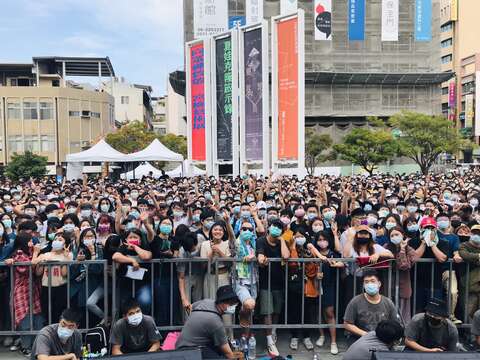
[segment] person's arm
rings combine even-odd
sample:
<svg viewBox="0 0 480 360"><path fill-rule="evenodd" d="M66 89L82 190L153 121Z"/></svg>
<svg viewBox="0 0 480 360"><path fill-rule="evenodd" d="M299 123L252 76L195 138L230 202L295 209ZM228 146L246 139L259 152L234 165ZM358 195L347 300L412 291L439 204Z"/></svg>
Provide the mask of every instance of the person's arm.
<svg viewBox="0 0 480 360"><path fill-rule="evenodd" d="M137 245L133 245L134 249L138 255L141 260L146 261L147 261L152 259L152 252L148 250L143 249L139 246Z"/></svg>
<svg viewBox="0 0 480 360"><path fill-rule="evenodd" d="M191 304L187 297L187 295L185 289L185 273L183 272L178 272L177 274L179 287L179 291L182 304L183 308L188 312L192 311L191 310Z"/></svg>
<svg viewBox="0 0 480 360"><path fill-rule="evenodd" d="M160 346L160 341L155 341L154 343L153 341L149 349L148 348L148 352L155 352L159 351L161 347Z"/></svg>
<svg viewBox="0 0 480 360"><path fill-rule="evenodd" d="M446 261L448 259L447 255L442 252L438 247L437 245L433 245L431 248L434 255L438 262L442 263Z"/></svg>
<svg viewBox="0 0 480 360"><path fill-rule="evenodd" d="M123 354L121 350L121 345L113 345L112 348L112 355L114 356L121 355Z"/></svg>
<svg viewBox="0 0 480 360"><path fill-rule="evenodd" d="M353 324L346 321L344 321L344 326L347 331L351 333L360 337L366 334L368 333L357 326Z"/></svg>
<svg viewBox="0 0 480 360"><path fill-rule="evenodd" d="M473 253L471 252L462 244L459 249L459 254L464 261L468 263L471 263L476 265L480 264L480 253Z"/></svg>
<svg viewBox="0 0 480 360"><path fill-rule="evenodd" d="M406 339L405 337L405 345L409 348L416 351L423 352L439 352L443 351L442 349L438 348L428 348L423 346L419 344L415 341L407 337Z"/></svg>
<svg viewBox="0 0 480 360"><path fill-rule="evenodd" d="M55 356L45 355L41 354L37 355L36 359L39 360L77 360L77 358L75 354L71 353L63 355L53 355Z"/></svg>
<svg viewBox="0 0 480 360"><path fill-rule="evenodd" d="M234 355L231 349L229 343L228 345L228 342L219 347L221 351L227 359L234 359Z"/></svg>
<svg viewBox="0 0 480 360"><path fill-rule="evenodd" d="M417 258L421 258L424 254L426 249L426 243L422 240L419 246L415 251L415 253Z"/></svg>
<svg viewBox="0 0 480 360"><path fill-rule="evenodd" d="M282 236L280 239L281 251L281 255L283 260L287 260L290 256L290 252L286 243Z"/></svg>

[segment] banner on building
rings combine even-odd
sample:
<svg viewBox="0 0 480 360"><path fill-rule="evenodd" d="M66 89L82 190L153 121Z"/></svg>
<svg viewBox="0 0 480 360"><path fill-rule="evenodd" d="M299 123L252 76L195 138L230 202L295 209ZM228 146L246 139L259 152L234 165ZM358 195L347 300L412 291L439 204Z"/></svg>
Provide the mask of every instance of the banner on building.
<svg viewBox="0 0 480 360"><path fill-rule="evenodd" d="M243 141L245 145L245 160L250 161L259 161L263 159L263 65L262 28L244 32L244 67L243 71L245 88L243 96L244 98L245 109L244 114L245 133Z"/></svg>
<svg viewBox="0 0 480 360"><path fill-rule="evenodd" d="M315 40L332 40L332 28L331 24L332 20L332 0L315 0L314 5L314 13L315 35Z"/></svg>
<svg viewBox="0 0 480 360"><path fill-rule="evenodd" d="M197 161L206 161L206 134L205 129L206 125L205 102L205 64L204 47L203 42L190 47L190 70L190 97L189 101L191 106L191 159Z"/></svg>
<svg viewBox="0 0 480 360"><path fill-rule="evenodd" d="M480 71L476 71L475 84L475 119L474 136L480 136Z"/></svg>
<svg viewBox="0 0 480 360"><path fill-rule="evenodd" d="M284 15L296 12L298 8L298 5L297 0L280 0L280 14L283 15Z"/></svg>
<svg viewBox="0 0 480 360"><path fill-rule="evenodd" d="M298 18L288 19L277 24L278 38L278 56L277 60L278 66L278 144L277 155L278 160L298 160L298 120L298 60Z"/></svg>
<svg viewBox="0 0 480 360"><path fill-rule="evenodd" d="M365 0L349 0L348 3L349 8L348 21L348 35L350 41L363 41L365 38Z"/></svg>
<svg viewBox="0 0 480 360"><path fill-rule="evenodd" d="M399 0L382 0L382 20L381 41L398 41L399 25Z"/></svg>
<svg viewBox="0 0 480 360"><path fill-rule="evenodd" d="M228 31L228 1L222 0L193 0L194 10L194 35L195 39L204 38Z"/></svg>
<svg viewBox="0 0 480 360"><path fill-rule="evenodd" d="M465 128L470 128L473 126L474 106L474 95L472 94L469 94L465 95Z"/></svg>
<svg viewBox="0 0 480 360"><path fill-rule="evenodd" d="M217 160L232 161L232 45L231 36L215 40L216 77L216 138Z"/></svg>
<svg viewBox="0 0 480 360"><path fill-rule="evenodd" d="M449 108L455 108L456 104L456 85L455 81L453 81L449 83L449 93L448 104Z"/></svg>
<svg viewBox="0 0 480 360"><path fill-rule="evenodd" d="M415 41L431 41L432 37L431 29L432 23L432 0L415 0Z"/></svg>
<svg viewBox="0 0 480 360"><path fill-rule="evenodd" d="M249 25L259 23L263 20L263 0L246 0L246 24Z"/></svg>
<svg viewBox="0 0 480 360"><path fill-rule="evenodd" d="M246 17L244 16L230 16L229 19L229 29L233 29L237 27L240 27L246 25Z"/></svg>

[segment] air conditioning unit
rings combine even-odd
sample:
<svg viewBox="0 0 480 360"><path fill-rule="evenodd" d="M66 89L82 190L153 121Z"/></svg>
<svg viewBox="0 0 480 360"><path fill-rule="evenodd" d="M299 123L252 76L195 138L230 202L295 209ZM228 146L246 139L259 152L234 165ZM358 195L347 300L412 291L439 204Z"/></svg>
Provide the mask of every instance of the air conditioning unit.
<svg viewBox="0 0 480 360"><path fill-rule="evenodd" d="M83 110L81 116L82 118L86 117L90 117L91 115L90 116L90 111Z"/></svg>

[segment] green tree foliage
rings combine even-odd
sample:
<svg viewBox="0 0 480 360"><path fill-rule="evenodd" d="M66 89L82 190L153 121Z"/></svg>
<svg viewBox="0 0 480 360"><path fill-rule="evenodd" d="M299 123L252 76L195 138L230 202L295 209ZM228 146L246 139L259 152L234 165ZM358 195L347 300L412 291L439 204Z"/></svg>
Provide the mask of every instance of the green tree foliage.
<svg viewBox="0 0 480 360"><path fill-rule="evenodd" d="M309 175L313 175L316 167L320 164L326 161L333 159L334 155L325 152L332 146L333 142L331 138L328 134L318 134L313 129L308 129L306 135L305 160L306 169Z"/></svg>
<svg viewBox="0 0 480 360"><path fill-rule="evenodd" d="M341 158L360 166L364 169L371 175L377 167L377 165L394 157L397 152L397 145L390 132L383 130L372 130L368 128L355 128L348 134L344 138L341 144L334 145L334 150L339 154Z"/></svg>
<svg viewBox="0 0 480 360"><path fill-rule="evenodd" d="M186 158L187 156L187 138L184 136L179 136L172 134L167 134L162 136L158 138L166 147L175 152L181 154Z"/></svg>
<svg viewBox="0 0 480 360"><path fill-rule="evenodd" d="M45 157L34 154L30 151L26 151L24 154L20 154L14 153L10 161L5 168L5 175L10 179L14 181L18 181L19 179L38 178L44 176L47 172L46 168L48 161L47 157Z"/></svg>
<svg viewBox="0 0 480 360"><path fill-rule="evenodd" d="M400 154L405 156L415 161L419 166L423 174L427 175L431 167L435 162L440 154L445 153L453 154L464 148L472 148L472 143L468 140L462 138L452 122L442 116L432 116L424 114L412 112L403 112L391 117L389 121L390 125L400 130L402 135L396 140L398 141Z"/></svg>

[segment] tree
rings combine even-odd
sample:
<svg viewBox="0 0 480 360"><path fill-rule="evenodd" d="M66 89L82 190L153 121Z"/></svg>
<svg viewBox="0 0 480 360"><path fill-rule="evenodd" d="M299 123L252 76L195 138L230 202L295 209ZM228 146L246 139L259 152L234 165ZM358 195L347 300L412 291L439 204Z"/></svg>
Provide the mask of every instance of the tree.
<svg viewBox="0 0 480 360"><path fill-rule="evenodd" d="M341 144L334 145L334 150L339 154L341 158L360 166L372 175L378 164L387 161L396 155L397 151L397 145L390 132L383 130L373 130L366 128L355 128L348 134L344 138Z"/></svg>
<svg viewBox="0 0 480 360"><path fill-rule="evenodd" d="M142 150L150 144L158 135L154 132L146 128L144 124L138 121L134 121L123 126L115 132L111 133L106 136L106 142L118 151L125 153L131 153Z"/></svg>
<svg viewBox="0 0 480 360"><path fill-rule="evenodd" d="M390 125L399 130L401 134L397 140L401 154L415 161L419 166L423 174L427 175L431 167L435 162L440 154L445 153L453 154L464 148L472 147L472 143L468 140L462 138L452 122L442 116L434 116L418 113L406 111L393 116L389 120Z"/></svg>
<svg viewBox="0 0 480 360"><path fill-rule="evenodd" d="M332 153L323 153L331 147L333 142L331 138L328 134L317 134L314 130L308 129L306 135L305 160L307 171L309 175L314 175L314 171L318 164L329 160L333 158Z"/></svg>
<svg viewBox="0 0 480 360"><path fill-rule="evenodd" d="M177 153L182 154L186 159L187 155L187 139L185 136L177 135L169 133L160 137L159 139L162 143L164 145L171 150Z"/></svg>
<svg viewBox="0 0 480 360"><path fill-rule="evenodd" d="M38 178L44 176L47 172L46 168L48 161L47 157L45 157L34 154L30 151L26 151L24 154L20 154L14 153L10 161L5 168L5 174L10 180L17 181L22 178L28 179L29 177Z"/></svg>

